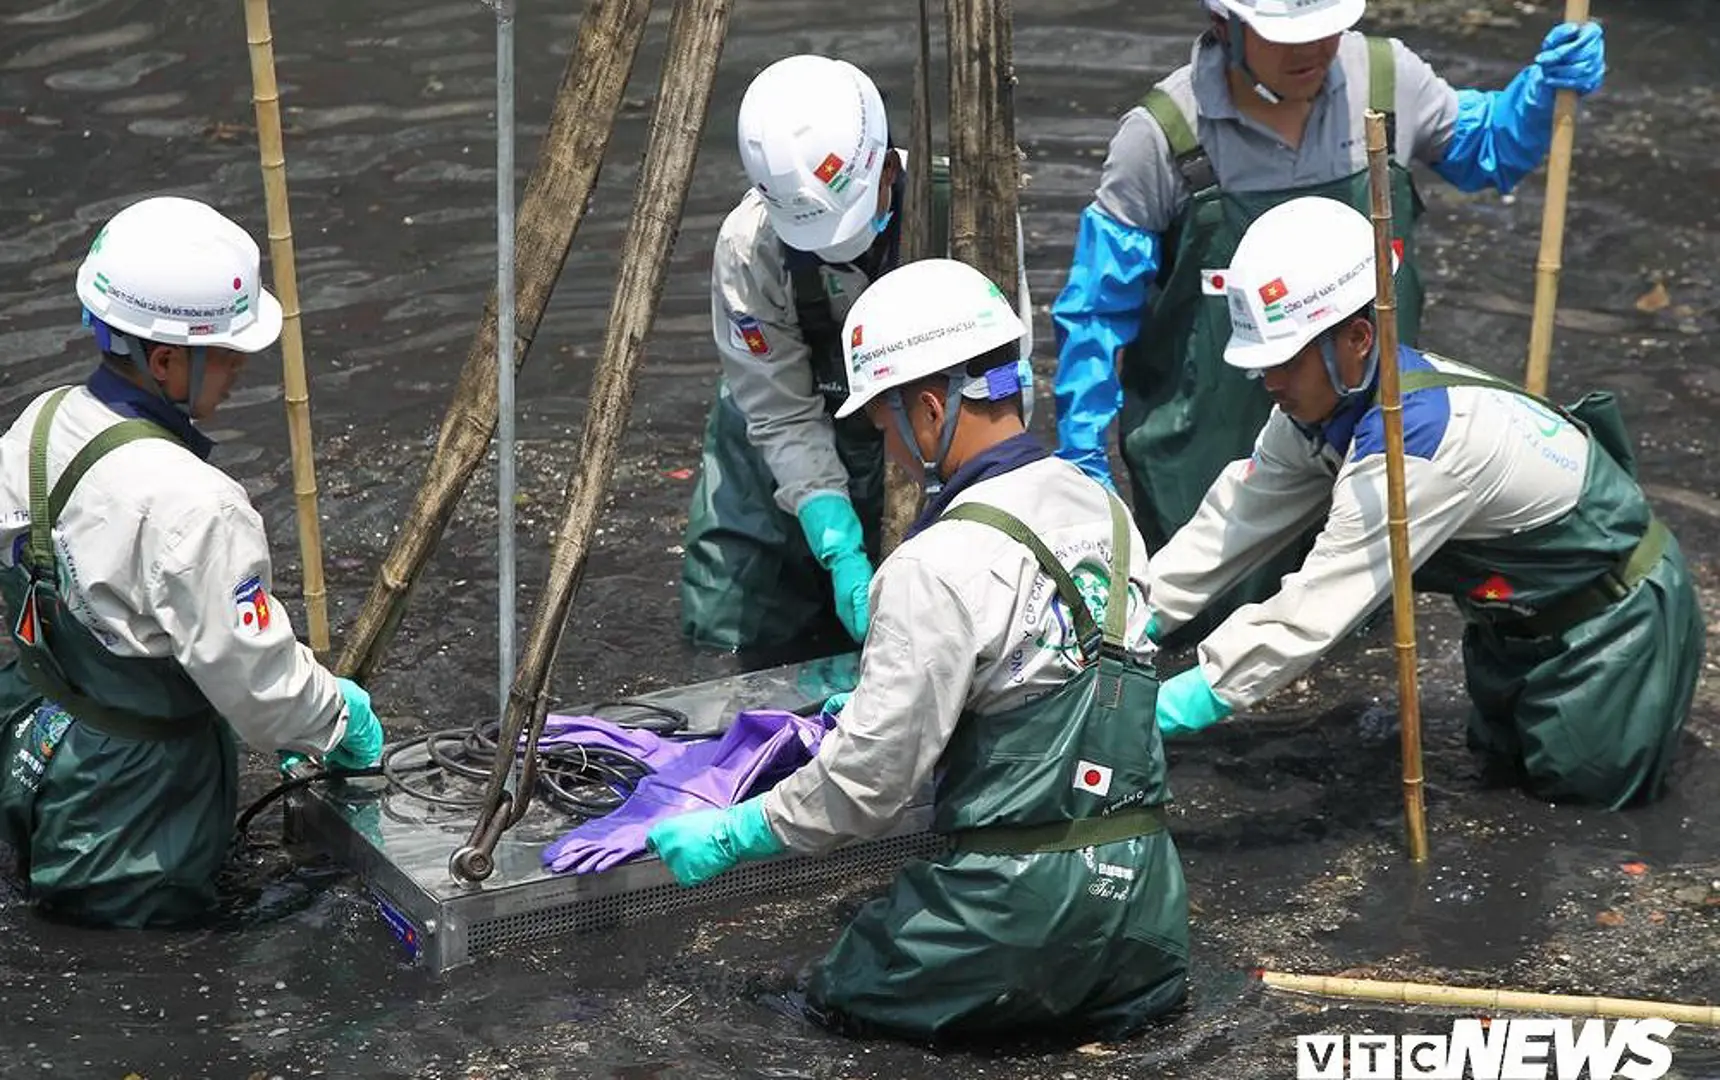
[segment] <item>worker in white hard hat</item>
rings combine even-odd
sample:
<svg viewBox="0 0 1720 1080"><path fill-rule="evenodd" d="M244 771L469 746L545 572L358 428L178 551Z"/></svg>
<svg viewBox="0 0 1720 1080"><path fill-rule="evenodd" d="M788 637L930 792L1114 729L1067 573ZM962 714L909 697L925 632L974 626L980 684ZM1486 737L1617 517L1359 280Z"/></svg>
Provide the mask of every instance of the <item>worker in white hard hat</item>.
<svg viewBox="0 0 1720 1080"><path fill-rule="evenodd" d="M232 836L237 793L236 733L257 750L298 753L337 767L370 767L381 753L382 731L364 690L329 673L294 635L287 610L271 593L271 560L263 523L240 484L206 461L215 445L196 425L216 414L251 357L273 345L283 324L280 304L259 285L259 248L243 229L203 202L158 196L121 209L97 234L77 273L76 292L102 358L87 383L48 391L31 402L0 440L0 593L17 658L0 670L0 847L11 847L32 901L59 917L91 924L131 927L180 924L209 912Z"/></svg>
<svg viewBox="0 0 1720 1080"><path fill-rule="evenodd" d="M870 284L899 264L909 161L904 150L890 146L884 102L872 81L853 64L817 55L796 55L771 63L749 85L738 112L738 147L750 188L722 225L713 254L711 316L722 374L705 432L700 474L690 502L681 588L683 631L698 644L786 659L788 649L809 655L862 640L868 623L867 596L878 552L883 486L882 441L864 419L833 416L847 394L839 327L849 308ZM931 251L946 247L949 198L947 161L932 161ZM1024 331L1019 351L1031 410L1030 333ZM1018 283L1026 311L1025 273Z"/></svg>
<svg viewBox="0 0 1720 1080"><path fill-rule="evenodd" d="M859 680L813 760L763 794L733 807L672 817L653 828L649 843L682 883L696 885L746 859L827 852L848 841L887 833L926 784L936 784L932 828L952 838L951 853L906 867L889 893L861 910L815 973L807 993L814 1014L840 1026L928 1040L1039 1031L1118 1039L1180 1003L1185 993L1188 923L1184 875L1160 808L1170 799L1163 753L1152 719L1157 683L1149 666L1147 553L1121 502L1026 433L1020 417L1015 349L1025 327L996 286L963 262L932 258L907 264L874 284L848 311L843 337L850 394L838 415L863 416L881 433L892 459L924 476L929 498L907 538L882 565L872 588L872 625L861 654Z"/></svg>
<svg viewBox="0 0 1720 1080"><path fill-rule="evenodd" d="M1465 192L1491 186L1506 193L1541 162L1550 144L1555 91L1567 88L1586 95L1601 86L1605 65L1601 26L1556 25L1533 60L1503 91L1455 90L1399 40L1364 36L1352 29L1364 13L1364 0L1199 0L1210 22L1187 64L1162 81L1121 118L1093 201L1082 214L1069 278L1053 309L1059 354L1054 384L1061 455L1110 484L1107 433L1120 411L1117 440L1133 489L1135 518L1154 551L1190 516L1223 466L1246 455L1270 408L1269 398L1220 359L1228 333L1222 273L1244 229L1262 212L1292 197L1321 194L1367 208L1365 113L1371 108L1387 116L1397 240L1404 254L1397 287L1404 341L1417 342L1422 302L1414 233L1421 206L1409 168L1419 161ZM1262 566L1213 605L1208 618L1165 644L1182 646L1237 605L1269 595L1306 546Z"/></svg>
<svg viewBox="0 0 1720 1080"><path fill-rule="evenodd" d="M1560 407L1469 367L1403 347L1397 357L1381 358L1376 349L1374 239L1371 221L1341 201L1311 196L1265 212L1246 232L1224 277L1231 332L1223 357L1241 376L1256 378L1275 404L1251 456L1225 467L1190 522L1153 557L1155 631L1187 624L1234 580L1291 545L1310 521L1324 520L1311 551L1274 596L1236 611L1198 645L1198 664L1166 681L1158 698L1158 726L1169 736L1198 730L1259 702L1293 681L1392 592L1384 426L1377 396L1379 364L1395 361L1401 373L1409 548L1416 589L1450 595L1466 620L1462 651L1471 703L1469 738L1493 776L1510 776L1541 798L1619 808L1659 796L1688 712L1705 649L1705 624L1678 542L1654 515L1634 477L1634 451L1611 394L1590 394L1573 407Z"/></svg>

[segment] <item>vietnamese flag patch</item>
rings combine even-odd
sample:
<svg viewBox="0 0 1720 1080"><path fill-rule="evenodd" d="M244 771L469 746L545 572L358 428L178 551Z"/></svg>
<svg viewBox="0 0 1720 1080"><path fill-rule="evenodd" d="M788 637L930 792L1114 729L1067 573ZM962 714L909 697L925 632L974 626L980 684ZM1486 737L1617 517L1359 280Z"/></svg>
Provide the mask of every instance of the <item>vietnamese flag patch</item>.
<svg viewBox="0 0 1720 1080"><path fill-rule="evenodd" d="M1499 574L1494 574L1471 591L1470 596L1473 600L1485 602L1493 602L1508 601L1513 597L1514 591L1509 582Z"/></svg>
<svg viewBox="0 0 1720 1080"><path fill-rule="evenodd" d="M1283 299L1288 293L1287 287L1281 278L1275 278L1270 282L1260 287L1258 291L1263 303L1270 305Z"/></svg>
<svg viewBox="0 0 1720 1080"><path fill-rule="evenodd" d="M841 170L844 164L844 160L834 153L829 153L814 171L814 175L828 186Z"/></svg>
<svg viewBox="0 0 1720 1080"><path fill-rule="evenodd" d="M850 349L857 349L861 347L863 339L863 328L862 324L856 324L853 328L851 334Z"/></svg>
<svg viewBox="0 0 1720 1080"><path fill-rule="evenodd" d="M1114 770L1109 767L1080 759L1076 764L1073 786L1076 790L1085 791L1101 796L1108 795Z"/></svg>

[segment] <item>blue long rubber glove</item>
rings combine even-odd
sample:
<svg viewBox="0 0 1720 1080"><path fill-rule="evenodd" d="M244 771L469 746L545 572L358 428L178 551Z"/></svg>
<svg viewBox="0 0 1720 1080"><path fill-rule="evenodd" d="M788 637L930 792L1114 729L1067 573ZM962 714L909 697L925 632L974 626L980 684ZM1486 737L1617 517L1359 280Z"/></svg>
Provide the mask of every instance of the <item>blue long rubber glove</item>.
<svg viewBox="0 0 1720 1080"><path fill-rule="evenodd" d="M652 827L647 835L647 848L661 858L681 885L690 886L701 883L731 868L743 860L768 858L787 850L766 822L761 797L755 797L726 808L696 811L667 818Z"/></svg>
<svg viewBox="0 0 1720 1080"><path fill-rule="evenodd" d="M1169 737L1196 733L1228 717L1233 710L1217 697L1200 668L1196 666L1174 676L1160 685L1156 705L1156 721L1162 735Z"/></svg>
<svg viewBox="0 0 1720 1080"><path fill-rule="evenodd" d="M830 573L838 617L855 641L863 641L869 625L869 592L874 570L865 552L863 528L848 497L831 492L824 492L810 497L800 505L797 516L810 548L821 565Z"/></svg>
<svg viewBox="0 0 1720 1080"><path fill-rule="evenodd" d="M380 759L384 741L383 729L372 708L370 696L362 687L348 679L337 677L336 682L345 701L348 715L346 731L340 743L326 757L326 764L332 768L347 769L360 769L375 765Z"/></svg>
<svg viewBox="0 0 1720 1080"><path fill-rule="evenodd" d="M1106 434L1121 407L1121 388L1116 368L1118 350L1133 342L1140 330L1148 287L1160 266L1160 238L1117 221L1092 204L1082 214L1068 281L1052 307L1058 350L1058 364L1053 384L1058 436L1058 456L1073 463L1108 488L1114 489L1106 447Z"/></svg>
<svg viewBox="0 0 1720 1080"><path fill-rule="evenodd" d="M1459 90L1459 111L1444 157L1434 170L1460 190L1475 191L1490 185L1507 193L1543 160L1551 144L1553 111L1557 90L1569 88L1584 96L1601 87L1605 71L1604 33L1598 23L1561 23L1548 33L1534 62L1501 91Z"/></svg>

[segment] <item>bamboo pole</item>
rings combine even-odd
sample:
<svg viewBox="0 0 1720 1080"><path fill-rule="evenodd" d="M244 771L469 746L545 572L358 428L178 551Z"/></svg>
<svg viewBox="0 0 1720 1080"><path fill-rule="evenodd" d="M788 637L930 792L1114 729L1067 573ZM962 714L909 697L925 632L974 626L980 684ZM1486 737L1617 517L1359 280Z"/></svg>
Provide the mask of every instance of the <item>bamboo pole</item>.
<svg viewBox="0 0 1720 1080"><path fill-rule="evenodd" d="M563 518L557 528L548 577L508 700L498 746L516 746L528 727L519 782L509 793L512 755L497 754L486 792L485 806L466 843L450 860L450 872L463 880L483 880L493 869L492 850L501 832L524 817L535 785L535 749L547 711L548 678L572 602L581 581L604 494L612 475L629 414L645 339L651 327L691 179L733 0L678 0L670 23L664 71L608 321L603 354L597 366L582 433L577 470L570 478Z"/></svg>
<svg viewBox="0 0 1720 1080"><path fill-rule="evenodd" d="M287 418L302 567L302 588L310 646L321 657L331 648L314 459L296 267L285 172L284 153L268 0L246 0L245 13L261 168L266 199L267 224L273 285L283 313L281 337L283 391Z"/></svg>
<svg viewBox="0 0 1720 1080"><path fill-rule="evenodd" d="M1525 387L1532 393L1545 396L1553 339L1575 131L1578 96L1575 90L1561 89L1556 94L1551 148L1549 155L1541 243L1536 269L1536 286ZM1580 24L1589 20L1589 0L1566 0L1565 21Z"/></svg>
<svg viewBox="0 0 1720 1080"><path fill-rule="evenodd" d="M1013 109L1012 0L946 0L950 78L951 214L950 232L952 256L983 271L1006 296L1017 294L1019 268L1016 247L1020 175ZM1031 312L1021 312L1023 320L1031 318Z"/></svg>
<svg viewBox="0 0 1720 1080"><path fill-rule="evenodd" d="M918 0L918 53L915 70L909 148L908 204L903 210L903 262L943 255L931 250L933 204L930 69L930 23L929 0ZM902 541L917 512L922 492L920 480L886 456L881 552L885 557Z"/></svg>
<svg viewBox="0 0 1720 1080"><path fill-rule="evenodd" d="M1376 317L1381 408L1385 424L1388 492L1388 523L1390 539L1395 639L1400 694L1402 770L1405 821L1411 860L1422 864L1428 857L1425 818L1414 601L1408 537L1404 439L1396 315L1393 248L1393 224L1385 115L1370 109L1366 115L1367 146L1376 265Z"/></svg>
<svg viewBox="0 0 1720 1080"><path fill-rule="evenodd" d="M520 203L516 236L516 369L524 362L588 204L651 6L651 0L590 0L564 73L539 156ZM498 422L498 302L492 291L469 349L456 391L441 425L436 446L413 505L346 640L338 665L340 672L362 682L376 673L415 586L471 477L486 456Z"/></svg>
<svg viewBox="0 0 1720 1080"><path fill-rule="evenodd" d="M1394 982L1262 971L1257 974L1269 988L1291 993L1398 1004L1544 1013L1615 1019L1663 1019L1682 1024L1720 1026L1720 1007L1611 997L1563 995L1406 982Z"/></svg>

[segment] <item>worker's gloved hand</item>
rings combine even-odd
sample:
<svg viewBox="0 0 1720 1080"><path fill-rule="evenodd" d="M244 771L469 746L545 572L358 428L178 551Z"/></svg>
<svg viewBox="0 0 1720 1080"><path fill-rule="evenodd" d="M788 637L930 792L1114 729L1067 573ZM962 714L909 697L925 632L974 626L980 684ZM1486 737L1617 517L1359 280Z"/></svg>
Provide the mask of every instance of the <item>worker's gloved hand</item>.
<svg viewBox="0 0 1720 1080"><path fill-rule="evenodd" d="M1574 90L1580 95L1587 95L1601 87L1606 69L1603 29L1597 21L1578 24L1566 22L1554 27L1545 37L1534 63L1540 70L1546 85L1556 90L1565 89Z"/></svg>
<svg viewBox="0 0 1720 1080"><path fill-rule="evenodd" d="M1169 737L1196 733L1229 716L1233 710L1215 695L1205 676L1198 665L1165 681L1159 688L1156 705L1156 721L1162 735Z"/></svg>
<svg viewBox="0 0 1720 1080"><path fill-rule="evenodd" d="M1146 628L1146 635L1149 641L1156 645L1161 644L1162 630L1160 624L1158 613L1149 611L1149 617Z"/></svg>
<svg viewBox="0 0 1720 1080"><path fill-rule="evenodd" d="M812 553L831 576L838 617L855 641L864 641L869 623L869 591L874 571L865 551L863 528L848 498L831 491L810 496L799 508L797 516Z"/></svg>
<svg viewBox="0 0 1720 1080"><path fill-rule="evenodd" d="M337 677L336 681L347 707L347 726L341 742L325 756L325 764L332 769L358 770L375 765L380 759L384 741L383 729L373 710L368 692L351 680Z"/></svg>
<svg viewBox="0 0 1720 1080"><path fill-rule="evenodd" d="M647 847L660 857L681 884L687 886L697 885L731 868L743 860L769 858L786 850L766 821L760 796L726 808L696 811L663 820L649 829Z"/></svg>
<svg viewBox="0 0 1720 1080"><path fill-rule="evenodd" d="M826 699L821 710L825 715L836 716L841 712L851 697L852 691L844 691L832 695Z"/></svg>
<svg viewBox="0 0 1720 1080"><path fill-rule="evenodd" d="M308 756L294 752L283 751L278 754L278 769L283 778L293 779L292 772L294 768L309 761Z"/></svg>

